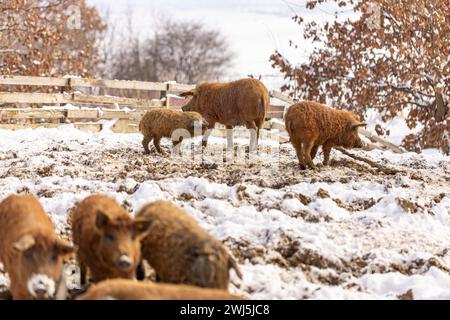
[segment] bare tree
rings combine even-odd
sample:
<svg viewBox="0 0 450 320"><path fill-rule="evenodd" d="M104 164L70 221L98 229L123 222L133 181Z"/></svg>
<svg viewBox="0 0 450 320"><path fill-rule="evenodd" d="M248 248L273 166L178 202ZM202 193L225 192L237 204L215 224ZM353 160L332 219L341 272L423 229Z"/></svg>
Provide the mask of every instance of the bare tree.
<svg viewBox="0 0 450 320"><path fill-rule="evenodd" d="M118 79L150 81L165 81L174 80L181 83L195 83L201 81L216 80L225 74L226 70L231 64L233 56L224 37L218 31L209 29L200 23L190 22L177 22L170 19L161 19L156 25L154 32L148 36L141 37L134 31L131 23L125 28L127 34L117 35L117 38L108 42L106 51L109 52L109 61L105 61L106 73L110 73L111 77ZM131 21L131 14L127 19Z"/></svg>

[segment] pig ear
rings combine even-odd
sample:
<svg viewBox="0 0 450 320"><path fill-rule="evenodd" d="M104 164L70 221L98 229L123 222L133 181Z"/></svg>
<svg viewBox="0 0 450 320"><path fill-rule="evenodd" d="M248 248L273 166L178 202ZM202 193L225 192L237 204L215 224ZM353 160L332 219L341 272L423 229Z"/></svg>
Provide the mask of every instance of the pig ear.
<svg viewBox="0 0 450 320"><path fill-rule="evenodd" d="M368 124L366 123L365 123L357 121L349 121L348 125L351 130L352 128L352 130L362 126L366 126Z"/></svg>
<svg viewBox="0 0 450 320"><path fill-rule="evenodd" d="M197 92L194 88L194 90L192 90L185 92L182 93L178 96L183 97L194 96L198 93Z"/></svg>
<svg viewBox="0 0 450 320"><path fill-rule="evenodd" d="M35 240L33 236L31 235L24 235L17 241L13 244L14 249L19 250L17 251L23 252L29 249L35 245Z"/></svg>
<svg viewBox="0 0 450 320"><path fill-rule="evenodd" d="M96 227L99 229L103 229L109 222L109 218L103 211L99 210L98 210L96 215L96 219L95 224L96 222Z"/></svg>
<svg viewBox="0 0 450 320"><path fill-rule="evenodd" d="M136 218L133 222L132 228L133 230L133 234L136 236L145 237L145 236L148 231L149 226L151 225L151 221L146 219L140 218Z"/></svg>
<svg viewBox="0 0 450 320"><path fill-rule="evenodd" d="M62 255L66 255L71 253L75 251L75 248L67 242L63 240L59 239L56 242L56 247L58 252Z"/></svg>
<svg viewBox="0 0 450 320"><path fill-rule="evenodd" d="M352 129L359 128L357 127L367 126L367 123L361 122L357 123L353 123L352 125Z"/></svg>

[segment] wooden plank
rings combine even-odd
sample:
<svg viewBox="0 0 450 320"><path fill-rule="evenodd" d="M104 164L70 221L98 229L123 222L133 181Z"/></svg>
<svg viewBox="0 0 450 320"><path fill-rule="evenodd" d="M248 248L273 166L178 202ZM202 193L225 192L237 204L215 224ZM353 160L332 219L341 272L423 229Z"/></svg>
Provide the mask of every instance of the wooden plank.
<svg viewBox="0 0 450 320"><path fill-rule="evenodd" d="M284 112L284 111L286 107L283 105L270 105L269 108L269 112L273 112L280 111Z"/></svg>
<svg viewBox="0 0 450 320"><path fill-rule="evenodd" d="M359 129L359 133L368 138L373 142L377 142L383 145L387 148L392 150L393 152L398 153L405 153L406 151L400 147L384 139L383 139L376 135L374 135L368 131L364 129Z"/></svg>
<svg viewBox="0 0 450 320"><path fill-rule="evenodd" d="M169 84L168 86L168 90L166 90L170 93L179 93L195 89L196 86L195 85L179 84Z"/></svg>
<svg viewBox="0 0 450 320"><path fill-rule="evenodd" d="M40 123L38 124L0 124L0 129L13 130L13 131L26 129L47 128L56 128L60 126L60 124L56 123Z"/></svg>
<svg viewBox="0 0 450 320"><path fill-rule="evenodd" d="M134 90L157 91L164 91L167 89L167 85L165 83L137 81L117 80L89 79L78 78L71 78L71 87L96 87L116 89L129 89Z"/></svg>
<svg viewBox="0 0 450 320"><path fill-rule="evenodd" d="M137 105L146 106L150 106L150 101L141 99L126 98L122 97L112 96L100 96L88 95L78 92L73 94L73 101L77 103L90 104L97 104L101 105L106 104L113 104L133 106Z"/></svg>
<svg viewBox="0 0 450 320"><path fill-rule="evenodd" d="M152 100L138 99L110 96L100 96L88 95L80 93L68 94L67 93L61 94L51 93L53 94L45 93L18 93L0 92L0 104L4 103L15 104L69 104L71 103L88 104L109 105L114 104L149 108L154 107L159 107L161 103Z"/></svg>
<svg viewBox="0 0 450 320"><path fill-rule="evenodd" d="M96 109L68 109L67 112L67 118L96 118L94 119L98 118L98 110Z"/></svg>
<svg viewBox="0 0 450 320"><path fill-rule="evenodd" d="M104 109L99 112L99 118L106 119L116 119L114 118L123 119L137 120L140 119L145 113L146 112L142 110L140 111L135 110L128 112L120 110L108 110Z"/></svg>
<svg viewBox="0 0 450 320"><path fill-rule="evenodd" d="M69 118L73 119L80 118L107 119L121 118L125 119L136 120L141 118L145 111L132 111L128 112L119 110L111 110L103 109L105 110L89 109L32 109L31 108L25 109L0 109L0 119L46 119Z"/></svg>
<svg viewBox="0 0 450 320"><path fill-rule="evenodd" d="M66 118L66 110L59 110L37 109L0 109L0 119L30 119L34 118L39 119L45 118L47 119Z"/></svg>
<svg viewBox="0 0 450 320"><path fill-rule="evenodd" d="M72 102L70 95L66 94L55 93L49 94L51 93L27 93L17 92L13 93L5 92L0 92L0 104L4 103L8 103L12 104L16 103L18 104L22 103L27 104L55 104L68 103Z"/></svg>
<svg viewBox="0 0 450 320"><path fill-rule="evenodd" d="M284 112L282 111L270 111L266 114L266 118L268 119L275 118L279 119L283 119L283 116Z"/></svg>
<svg viewBox="0 0 450 320"><path fill-rule="evenodd" d="M61 78L47 77L20 76L16 76L2 75L0 78L0 85L16 85L39 86L68 86L68 79Z"/></svg>
<svg viewBox="0 0 450 320"><path fill-rule="evenodd" d="M168 88L166 83L150 82L137 81L117 80L92 79L78 78L72 78L68 77L66 78L44 77L22 76L1 75L0 78L0 84L7 85L16 85L39 86L57 86L64 87L69 85L69 81L71 87L96 87L118 89L144 90L149 91L164 91Z"/></svg>
<svg viewBox="0 0 450 320"><path fill-rule="evenodd" d="M275 90L271 92L271 97L278 99L287 103L290 104L290 105L295 103L295 101L286 95L278 91Z"/></svg>

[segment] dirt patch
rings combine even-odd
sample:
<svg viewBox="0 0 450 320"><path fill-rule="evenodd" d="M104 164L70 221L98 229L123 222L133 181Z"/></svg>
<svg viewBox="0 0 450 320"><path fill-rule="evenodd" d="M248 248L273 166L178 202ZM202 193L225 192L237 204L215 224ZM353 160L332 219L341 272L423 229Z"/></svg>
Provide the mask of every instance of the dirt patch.
<svg viewBox="0 0 450 320"><path fill-rule="evenodd" d="M396 198L396 200L400 207L402 207L406 212L411 213L416 213L420 211L422 212L424 208L416 203L410 200L402 198Z"/></svg>

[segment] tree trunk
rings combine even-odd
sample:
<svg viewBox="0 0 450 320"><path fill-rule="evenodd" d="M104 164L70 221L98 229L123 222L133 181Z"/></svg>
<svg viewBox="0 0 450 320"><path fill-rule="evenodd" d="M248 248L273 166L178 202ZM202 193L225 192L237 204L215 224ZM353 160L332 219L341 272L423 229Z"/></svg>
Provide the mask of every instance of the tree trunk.
<svg viewBox="0 0 450 320"><path fill-rule="evenodd" d="M445 115L447 110L443 96L441 93L436 93L436 107L435 118L437 122L440 122L444 120L445 119Z"/></svg>

